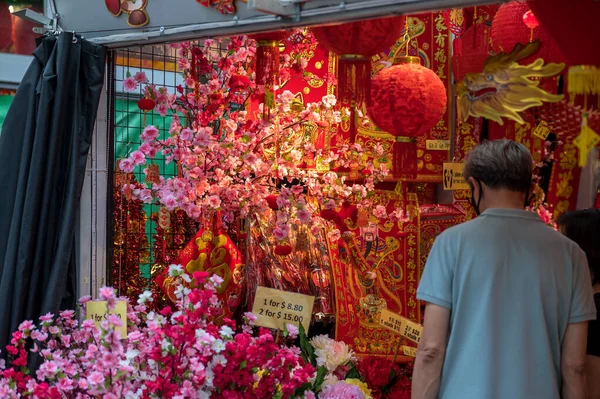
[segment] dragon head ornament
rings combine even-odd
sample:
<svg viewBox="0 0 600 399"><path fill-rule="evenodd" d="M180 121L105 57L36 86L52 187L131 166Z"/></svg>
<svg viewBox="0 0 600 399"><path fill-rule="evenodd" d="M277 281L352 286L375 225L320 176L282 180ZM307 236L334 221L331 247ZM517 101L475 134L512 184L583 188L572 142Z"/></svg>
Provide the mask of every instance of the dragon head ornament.
<svg viewBox="0 0 600 399"><path fill-rule="evenodd" d="M540 79L555 76L564 69L565 64L551 63L544 65L544 60L539 58L529 65L520 65L518 61L528 57L537 52L541 44L539 40L524 45L516 44L511 53L500 53L487 58L482 73L468 73L462 82L457 85L459 115L464 122L469 116L482 117L495 121L503 126L503 117L513 120L519 123L525 123L519 113L532 107L540 106L545 102L557 102L563 99L563 95L555 95L547 92L540 87Z"/></svg>

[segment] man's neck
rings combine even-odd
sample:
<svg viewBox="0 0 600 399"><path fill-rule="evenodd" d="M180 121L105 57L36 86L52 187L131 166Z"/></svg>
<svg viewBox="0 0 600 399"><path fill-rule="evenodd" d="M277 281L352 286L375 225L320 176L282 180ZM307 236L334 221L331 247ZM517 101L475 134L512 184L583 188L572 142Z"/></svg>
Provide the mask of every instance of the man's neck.
<svg viewBox="0 0 600 399"><path fill-rule="evenodd" d="M485 209L494 209L492 208L523 210L524 208L525 198L524 194L504 189L497 189L489 190L489 189L484 193L485 205Z"/></svg>

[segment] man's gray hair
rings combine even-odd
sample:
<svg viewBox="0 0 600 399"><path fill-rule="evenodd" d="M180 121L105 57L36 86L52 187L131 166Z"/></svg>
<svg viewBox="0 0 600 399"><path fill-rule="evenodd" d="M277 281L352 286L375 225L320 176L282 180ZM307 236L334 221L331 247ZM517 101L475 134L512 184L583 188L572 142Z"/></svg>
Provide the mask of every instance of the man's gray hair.
<svg viewBox="0 0 600 399"><path fill-rule="evenodd" d="M533 167L533 159L528 149L523 145L507 139L488 141L476 147L471 152L466 159L463 174L465 179L472 177L491 188L502 188L517 192L526 192L531 188Z"/></svg>

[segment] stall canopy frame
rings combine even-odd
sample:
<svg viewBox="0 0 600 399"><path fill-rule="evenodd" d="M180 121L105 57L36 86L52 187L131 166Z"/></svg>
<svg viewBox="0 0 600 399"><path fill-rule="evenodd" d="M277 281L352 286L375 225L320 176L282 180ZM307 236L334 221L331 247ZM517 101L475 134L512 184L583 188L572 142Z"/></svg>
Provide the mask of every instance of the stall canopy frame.
<svg viewBox="0 0 600 399"><path fill-rule="evenodd" d="M149 24L141 28L131 28L127 26L126 16L114 17L107 11L104 2L80 2L69 0L46 0L46 16L51 19L58 18L58 27L63 30L76 32L93 42L113 48L173 42L210 37L217 37L284 29L295 27L347 22L357 20L461 7L475 6L506 1L474 0L274 0L258 0L236 1L237 12L232 15L223 15L214 9L203 7L194 0L177 0L171 1L147 0L146 10L150 19Z"/></svg>

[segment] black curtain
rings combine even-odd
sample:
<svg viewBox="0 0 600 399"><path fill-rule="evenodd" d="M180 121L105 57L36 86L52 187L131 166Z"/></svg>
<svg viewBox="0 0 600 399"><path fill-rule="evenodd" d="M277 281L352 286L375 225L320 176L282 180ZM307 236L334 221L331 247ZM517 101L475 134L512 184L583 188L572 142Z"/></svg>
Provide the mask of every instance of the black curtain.
<svg viewBox="0 0 600 399"><path fill-rule="evenodd" d="M0 136L0 349L4 350L13 332L23 320L29 319L37 323L40 315L75 306L77 277L76 262L76 226L88 152L104 80L105 49L66 32L56 36L43 39L34 53L34 59L19 87L6 117Z"/></svg>

